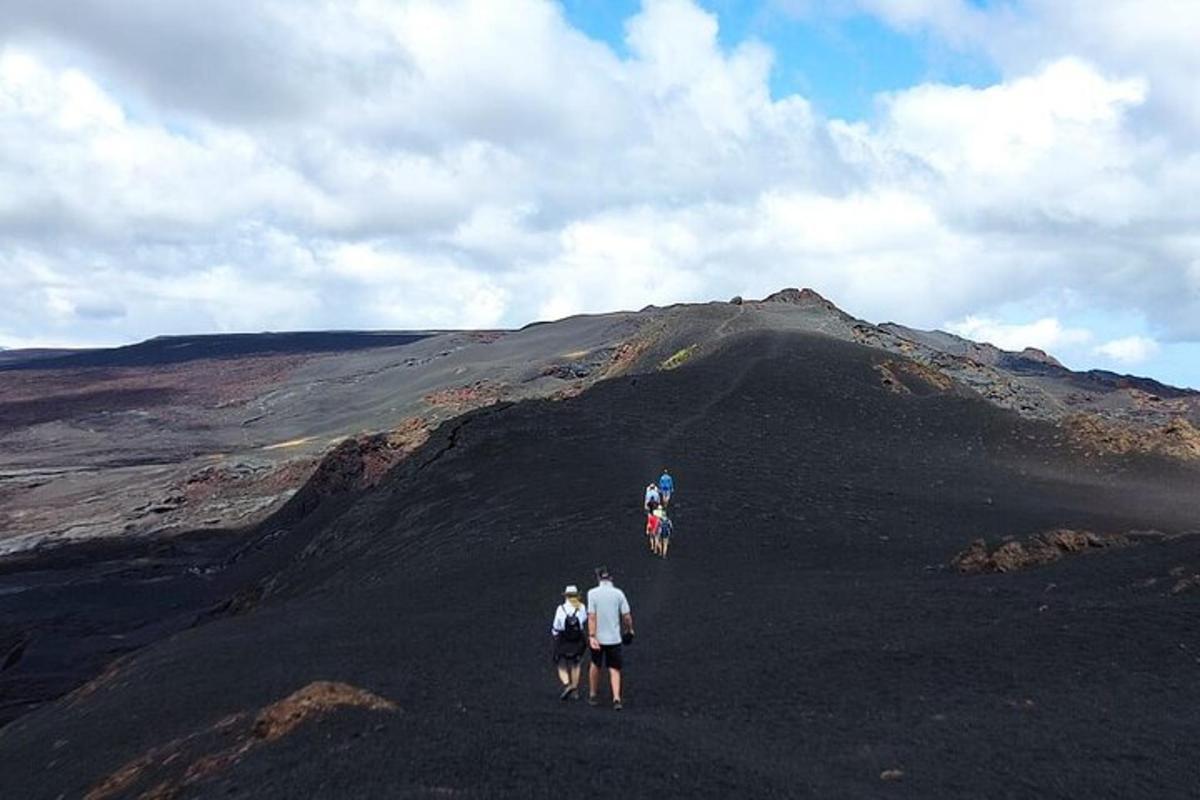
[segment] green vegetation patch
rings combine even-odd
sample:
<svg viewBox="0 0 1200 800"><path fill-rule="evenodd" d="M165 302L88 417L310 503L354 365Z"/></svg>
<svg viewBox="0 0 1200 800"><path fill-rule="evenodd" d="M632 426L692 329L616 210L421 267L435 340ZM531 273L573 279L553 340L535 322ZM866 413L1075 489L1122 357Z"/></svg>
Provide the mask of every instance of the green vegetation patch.
<svg viewBox="0 0 1200 800"><path fill-rule="evenodd" d="M678 351L669 358L662 362L660 369L665 370L669 370L677 368L687 361L692 355L696 349L697 345L692 345Z"/></svg>

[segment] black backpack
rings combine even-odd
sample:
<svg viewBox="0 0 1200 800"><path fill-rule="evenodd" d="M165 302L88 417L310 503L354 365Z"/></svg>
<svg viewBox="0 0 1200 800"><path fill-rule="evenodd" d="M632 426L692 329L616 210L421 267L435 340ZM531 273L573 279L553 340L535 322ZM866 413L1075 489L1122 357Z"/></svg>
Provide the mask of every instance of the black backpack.
<svg viewBox="0 0 1200 800"><path fill-rule="evenodd" d="M583 631L582 624L578 616L578 609L572 608L569 612L565 612L564 627L561 636L566 641L575 642L580 641L583 637Z"/></svg>

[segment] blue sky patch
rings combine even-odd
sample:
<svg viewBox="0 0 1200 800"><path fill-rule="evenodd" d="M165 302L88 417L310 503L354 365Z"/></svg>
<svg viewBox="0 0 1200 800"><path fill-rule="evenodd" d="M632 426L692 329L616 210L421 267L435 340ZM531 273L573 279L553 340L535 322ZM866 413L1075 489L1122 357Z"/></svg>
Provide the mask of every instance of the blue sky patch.
<svg viewBox="0 0 1200 800"><path fill-rule="evenodd" d="M857 121L870 118L878 93L900 90L926 81L983 86L999 79L994 68L979 58L947 50L923 35L896 31L869 14L827 14L796 19L759 3L708 1L700 5L718 16L720 44L729 51L750 38L766 43L776 55L770 88L775 99L796 93L805 97L825 116ZM560 0L569 23L589 36L608 44L620 57L629 55L624 41L626 20L640 11L641 0Z"/></svg>

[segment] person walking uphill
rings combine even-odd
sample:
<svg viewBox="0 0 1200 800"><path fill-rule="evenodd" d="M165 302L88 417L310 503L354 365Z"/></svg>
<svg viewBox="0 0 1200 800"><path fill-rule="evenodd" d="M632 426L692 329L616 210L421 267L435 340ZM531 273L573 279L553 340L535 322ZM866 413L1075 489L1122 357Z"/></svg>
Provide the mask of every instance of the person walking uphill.
<svg viewBox="0 0 1200 800"><path fill-rule="evenodd" d="M647 515L646 527L645 531L649 548L653 552L657 552L657 542L662 515L662 508L656 508Z"/></svg>
<svg viewBox="0 0 1200 800"><path fill-rule="evenodd" d="M622 646L632 642L634 634L630 605L623 591L613 585L611 575L605 566L596 569L597 586L589 590L587 597L589 640L591 663L589 670L589 705L599 705L599 692L603 669L607 669L610 679L614 710L622 710Z"/></svg>
<svg viewBox="0 0 1200 800"><path fill-rule="evenodd" d="M580 593L575 585L569 585L563 590L564 601L556 610L552 623L551 633L554 641L554 659L562 689L560 699L564 701L572 698L578 699L578 689L581 667L581 660L587 648L588 641L586 633L588 625L588 615L580 598Z"/></svg>
<svg viewBox="0 0 1200 800"><path fill-rule="evenodd" d="M657 484L652 482L646 488L644 495L644 508L647 513L652 513L661 503L660 493Z"/></svg>
<svg viewBox="0 0 1200 800"><path fill-rule="evenodd" d="M664 467L663 472L659 479L657 484L659 491L661 505L664 509L668 506L674 490L674 485L673 478Z"/></svg>
<svg viewBox="0 0 1200 800"><path fill-rule="evenodd" d="M673 530L673 524L669 517L664 512L659 521L658 530L658 534L655 539L657 545L656 550L658 555L665 559L668 551Z"/></svg>

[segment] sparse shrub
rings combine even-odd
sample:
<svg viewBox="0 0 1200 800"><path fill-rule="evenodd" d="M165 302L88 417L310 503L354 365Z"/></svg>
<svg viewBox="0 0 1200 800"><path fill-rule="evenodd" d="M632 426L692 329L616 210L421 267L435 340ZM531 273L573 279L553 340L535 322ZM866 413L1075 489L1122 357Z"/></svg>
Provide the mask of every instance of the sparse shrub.
<svg viewBox="0 0 1200 800"><path fill-rule="evenodd" d="M692 345L678 351L660 365L660 369L667 370L675 369L680 366L688 360L696 349L696 345Z"/></svg>

